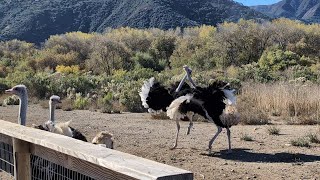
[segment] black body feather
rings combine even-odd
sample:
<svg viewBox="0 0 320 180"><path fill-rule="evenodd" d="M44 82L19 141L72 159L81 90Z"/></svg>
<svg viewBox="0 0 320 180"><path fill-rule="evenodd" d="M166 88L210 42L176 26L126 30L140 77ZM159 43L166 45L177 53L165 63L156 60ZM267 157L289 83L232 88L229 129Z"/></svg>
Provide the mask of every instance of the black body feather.
<svg viewBox="0 0 320 180"><path fill-rule="evenodd" d="M179 92L175 92L179 84L179 82L176 83L171 85L169 88L167 88L159 83L160 82L155 82L153 86L150 89L147 99L147 103L149 107L150 108L157 111L160 110L164 111L165 112L167 107L171 104L172 101L178 97L185 95L191 92L193 92L188 84L183 84L183 85Z"/></svg>
<svg viewBox="0 0 320 180"><path fill-rule="evenodd" d="M72 138L84 141L84 142L88 142L86 138L82 133L75 129L69 126L70 130L71 129L73 137L72 135Z"/></svg>
<svg viewBox="0 0 320 180"><path fill-rule="evenodd" d="M216 125L222 127L226 128L226 126L221 122L220 118L219 118L226 106L224 99L226 98L224 93L221 89L221 87L223 87L227 84L222 82L218 82L206 87L196 87L196 89L192 89L191 88L193 97L191 98L189 102L185 101L179 105L179 112L182 114L186 114L188 111L193 112L202 116L207 119L212 119Z"/></svg>

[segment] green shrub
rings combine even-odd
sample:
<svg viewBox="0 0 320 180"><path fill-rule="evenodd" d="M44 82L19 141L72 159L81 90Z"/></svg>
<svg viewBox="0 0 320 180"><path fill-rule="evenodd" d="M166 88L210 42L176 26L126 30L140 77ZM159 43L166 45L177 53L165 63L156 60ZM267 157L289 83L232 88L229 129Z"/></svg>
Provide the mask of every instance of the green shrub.
<svg viewBox="0 0 320 180"><path fill-rule="evenodd" d="M13 96L10 96L5 99L4 98L3 104L4 106L9 105L19 105L19 98L15 95L11 95Z"/></svg>
<svg viewBox="0 0 320 180"><path fill-rule="evenodd" d="M269 126L267 129L269 135L279 135L280 131L280 129L274 126Z"/></svg>
<svg viewBox="0 0 320 180"><path fill-rule="evenodd" d="M300 59L299 55L296 54L296 53L289 51L281 51L283 50L276 48L278 47L273 47L271 48L266 50L262 55L259 60L259 66L263 68L269 68L274 71L284 70L290 66L297 65L297 63Z"/></svg>
<svg viewBox="0 0 320 180"><path fill-rule="evenodd" d="M113 102L117 100L115 100L114 101L113 96L112 92L108 92L108 93L104 95L102 99L99 99L99 106L101 110L101 112L106 113L111 113L113 110Z"/></svg>
<svg viewBox="0 0 320 180"><path fill-rule="evenodd" d="M124 88L121 92L119 100L122 105L124 106L127 111L134 112L144 112L144 108L142 107L140 98L139 93L142 83L143 82L137 82L132 81L134 82L128 83L122 88Z"/></svg>
<svg viewBox="0 0 320 180"><path fill-rule="evenodd" d="M147 68L152 69L156 71L160 71L164 70L165 66L165 63L164 65L163 61L156 60L148 53L137 52L132 58L132 59L135 63L136 67L141 68Z"/></svg>
<svg viewBox="0 0 320 180"><path fill-rule="evenodd" d="M310 133L306 136L308 138L311 143L320 143L320 141L317 135L318 134Z"/></svg>
<svg viewBox="0 0 320 180"><path fill-rule="evenodd" d="M309 142L307 138L298 138L294 140L291 140L291 145L301 147L310 147L310 146Z"/></svg>
<svg viewBox="0 0 320 180"><path fill-rule="evenodd" d="M89 103L89 99L86 97L82 97L82 94L81 93L77 93L76 96L76 98L73 104L74 108L77 109L81 110L89 108L88 107Z"/></svg>
<svg viewBox="0 0 320 180"><path fill-rule="evenodd" d="M6 91L3 91L9 89L9 88L10 87L0 81L0 94L2 94Z"/></svg>

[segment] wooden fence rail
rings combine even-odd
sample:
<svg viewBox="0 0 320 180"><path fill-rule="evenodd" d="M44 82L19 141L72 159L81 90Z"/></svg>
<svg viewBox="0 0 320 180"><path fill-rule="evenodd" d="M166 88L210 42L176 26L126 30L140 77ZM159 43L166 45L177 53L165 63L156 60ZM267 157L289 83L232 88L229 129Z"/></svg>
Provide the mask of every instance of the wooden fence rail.
<svg viewBox="0 0 320 180"><path fill-rule="evenodd" d="M193 173L185 170L156 162L132 155L92 144L73 139L72 138L56 134L0 120L0 142L2 142L13 146L15 162L15 179L22 180L31 180L30 169L30 155L39 157L73 171L78 172L91 178L96 179L166 179L193 179Z"/></svg>

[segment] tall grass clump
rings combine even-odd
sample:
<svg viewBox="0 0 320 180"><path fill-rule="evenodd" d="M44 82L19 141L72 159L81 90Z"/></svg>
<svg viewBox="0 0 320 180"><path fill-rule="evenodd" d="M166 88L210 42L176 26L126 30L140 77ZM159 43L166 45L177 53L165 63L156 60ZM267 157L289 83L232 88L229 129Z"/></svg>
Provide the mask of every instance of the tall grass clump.
<svg viewBox="0 0 320 180"><path fill-rule="evenodd" d="M302 84L294 82L290 82L286 83L260 84L250 83L252 84L244 84L242 90L238 103L240 108L239 112L242 113L243 118L252 119L257 118L256 121L262 118L256 116L263 113L263 117L279 116L283 119L287 120L291 124L320 124L320 86L315 84Z"/></svg>
<svg viewBox="0 0 320 180"><path fill-rule="evenodd" d="M253 138L247 134L242 134L240 138L240 140L245 141L253 141Z"/></svg>
<svg viewBox="0 0 320 180"><path fill-rule="evenodd" d="M307 138L303 137L299 137L299 138L292 140L291 139L291 143L290 141L291 145L301 147L310 147L310 144Z"/></svg>
<svg viewBox="0 0 320 180"><path fill-rule="evenodd" d="M280 133L280 129L274 126L269 126L267 129L268 134L271 135L279 135Z"/></svg>
<svg viewBox="0 0 320 180"><path fill-rule="evenodd" d="M308 133L306 137L310 140L309 141L312 143L318 143L319 145L320 141L317 135L318 134L313 133L309 133L309 135Z"/></svg>

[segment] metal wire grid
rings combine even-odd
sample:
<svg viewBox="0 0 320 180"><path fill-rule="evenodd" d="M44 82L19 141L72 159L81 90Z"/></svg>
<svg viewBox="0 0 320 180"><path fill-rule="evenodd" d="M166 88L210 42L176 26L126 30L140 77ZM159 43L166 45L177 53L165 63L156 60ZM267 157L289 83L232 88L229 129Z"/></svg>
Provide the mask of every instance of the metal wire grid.
<svg viewBox="0 0 320 180"><path fill-rule="evenodd" d="M0 142L0 169L14 176L14 165L13 150L13 146L10 145L3 142Z"/></svg>
<svg viewBox="0 0 320 180"><path fill-rule="evenodd" d="M95 180L92 178L75 171L66 168L44 159L38 156L32 155L31 156L31 179L34 180Z"/></svg>

